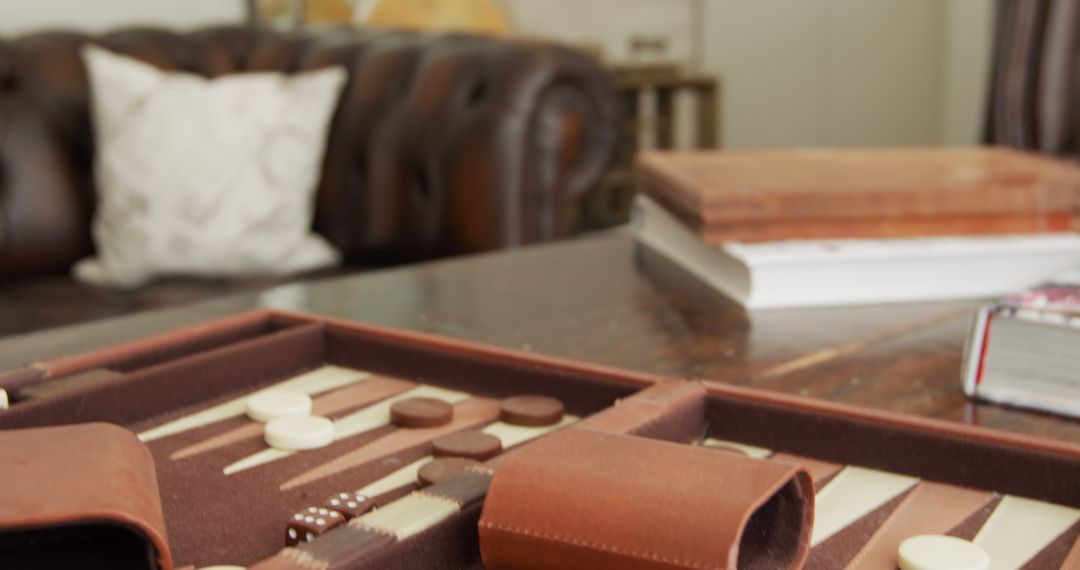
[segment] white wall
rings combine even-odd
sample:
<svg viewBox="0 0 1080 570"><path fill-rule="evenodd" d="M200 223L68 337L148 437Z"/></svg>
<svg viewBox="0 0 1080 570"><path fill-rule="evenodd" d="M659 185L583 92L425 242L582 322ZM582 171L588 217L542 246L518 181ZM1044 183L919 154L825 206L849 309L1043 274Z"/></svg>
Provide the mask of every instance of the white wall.
<svg viewBox="0 0 1080 570"><path fill-rule="evenodd" d="M666 60L684 62L690 59L693 48L692 0L501 0L511 13L518 29L527 34L554 38L576 44L593 43L603 46L604 55L609 62L622 63L632 60L628 42L634 35L660 37L667 39Z"/></svg>
<svg viewBox="0 0 1080 570"><path fill-rule="evenodd" d="M947 44L943 70L944 88L940 122L941 130L940 141L947 145L962 145L980 139L988 100L987 93L991 72L995 3L987 0L949 0Z"/></svg>
<svg viewBox="0 0 1080 570"><path fill-rule="evenodd" d="M980 132L992 37L992 3L988 0L703 0L704 71L720 75L725 86L721 119L723 145L735 148L813 146L897 146L976 143ZM669 38L669 59L686 62L693 59L695 24L691 0L504 0L524 32L574 42L593 41L603 44L609 60L620 64L631 58L626 46L633 35L659 36Z"/></svg>
<svg viewBox="0 0 1080 570"><path fill-rule="evenodd" d="M522 32L577 43L600 43L609 61L622 64L632 59L628 44L633 36L667 38L666 60L685 63L693 60L697 27L704 30L703 70L721 76L724 86L721 119L723 144L730 148L762 147L974 144L981 130L992 37L992 2L985 0L700 0L705 13L699 22L694 19L695 0L503 0ZM244 21L244 0L0 0L0 35L15 35L48 28L74 28L96 32L129 25L158 25L183 29L219 23Z"/></svg>
<svg viewBox="0 0 1080 570"><path fill-rule="evenodd" d="M245 18L245 6L243 0L0 0L0 35L13 36L48 29L78 29L93 33L105 31L125 26L142 25L154 25L182 29L188 29L212 24L244 22Z"/></svg>
<svg viewBox="0 0 1080 570"><path fill-rule="evenodd" d="M827 46L825 14L816 0L709 0L706 12L707 27L704 63L706 71L719 74L723 83L723 100L721 118L722 138L726 147L771 147L818 144L821 139L821 125L825 102L824 56Z"/></svg>
<svg viewBox="0 0 1080 570"><path fill-rule="evenodd" d="M831 0L825 3L824 51L821 56L823 102L820 115L818 144L830 146L907 146L933 144L938 141L940 108L942 94L945 18L948 3L940 0Z"/></svg>
<svg viewBox="0 0 1080 570"><path fill-rule="evenodd" d="M991 2L977 0L708 0L707 68L724 78L725 98L722 125L727 147L847 146L898 146L977 143L991 47Z"/></svg>

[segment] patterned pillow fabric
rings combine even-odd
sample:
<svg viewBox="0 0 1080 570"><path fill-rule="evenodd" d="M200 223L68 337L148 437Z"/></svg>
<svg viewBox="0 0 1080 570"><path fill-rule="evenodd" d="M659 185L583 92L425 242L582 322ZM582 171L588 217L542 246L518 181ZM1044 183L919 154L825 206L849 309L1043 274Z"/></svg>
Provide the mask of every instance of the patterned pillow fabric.
<svg viewBox="0 0 1080 570"><path fill-rule="evenodd" d="M97 151L95 161L98 204L93 230L98 256L78 262L73 271L77 279L96 284L134 288L159 275L229 276L259 274L291 274L337 264L341 255L321 237L313 233L314 197L332 115L347 76L342 68L331 68L289 76L278 73L242 73L210 79L187 73L168 72L91 45L82 51L89 75Z"/></svg>

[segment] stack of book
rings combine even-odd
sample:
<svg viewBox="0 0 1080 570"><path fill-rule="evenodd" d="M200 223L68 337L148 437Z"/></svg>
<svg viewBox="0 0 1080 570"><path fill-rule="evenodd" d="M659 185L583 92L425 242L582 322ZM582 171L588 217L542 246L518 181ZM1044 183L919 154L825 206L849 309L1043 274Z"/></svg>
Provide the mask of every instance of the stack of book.
<svg viewBox="0 0 1080 570"><path fill-rule="evenodd" d="M718 152L712 151L642 153L637 164L641 189L634 218L640 240L748 308L792 307L992 297L1028 288L1080 263L1080 236L1076 232L1080 197L1080 168L1042 156L1001 149L972 149L839 150Z"/></svg>

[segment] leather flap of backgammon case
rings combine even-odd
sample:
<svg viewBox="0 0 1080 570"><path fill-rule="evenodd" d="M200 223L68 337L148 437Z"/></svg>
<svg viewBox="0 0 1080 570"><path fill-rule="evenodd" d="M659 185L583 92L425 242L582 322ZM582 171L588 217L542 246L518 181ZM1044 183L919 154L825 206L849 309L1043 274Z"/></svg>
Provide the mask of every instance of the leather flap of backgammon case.
<svg viewBox="0 0 1080 570"><path fill-rule="evenodd" d="M4 436L17 437L47 425L82 430L98 421L116 424L135 434L153 459L165 528L162 550L180 566L238 565L259 569L514 568L593 568L766 568L777 567L838 568L896 568L896 544L914 534L944 534L972 540L1012 567L1059 568L1078 558L1080 446L704 383L660 378L410 332L312 316L269 311L247 314L90 353L38 362L0 377L12 403L0 416ZM0 494L0 546L28 551L36 545L5 530L6 500ZM639 555L615 560L603 549L565 549L592 541ZM64 480L42 477L42 489Z"/></svg>
<svg viewBox="0 0 1080 570"><path fill-rule="evenodd" d="M92 570L172 568L172 564L152 457L131 432L111 424L93 423L89 424L0 431L0 483L3 487L0 510L0 566L15 570L42 568L80 568Z"/></svg>

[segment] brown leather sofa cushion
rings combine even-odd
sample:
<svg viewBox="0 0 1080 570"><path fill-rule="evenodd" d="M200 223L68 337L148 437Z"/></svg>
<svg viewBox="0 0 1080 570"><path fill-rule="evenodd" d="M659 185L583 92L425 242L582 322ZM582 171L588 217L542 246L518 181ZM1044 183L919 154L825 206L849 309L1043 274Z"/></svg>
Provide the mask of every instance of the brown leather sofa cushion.
<svg viewBox="0 0 1080 570"><path fill-rule="evenodd" d="M0 277L62 272L93 249L88 230L95 200L92 165L94 146L85 72L78 48L89 41L168 69L180 69L212 76L241 71L274 70L293 72L341 64L351 77L335 115L318 195L315 227L357 264L388 264L552 239L569 233L571 204L597 180L614 146L615 98L611 82L595 63L577 52L550 44L455 35L438 36L337 28L296 34L224 26L183 34L154 29L128 29L93 38L72 32L48 32L0 42Z"/></svg>

